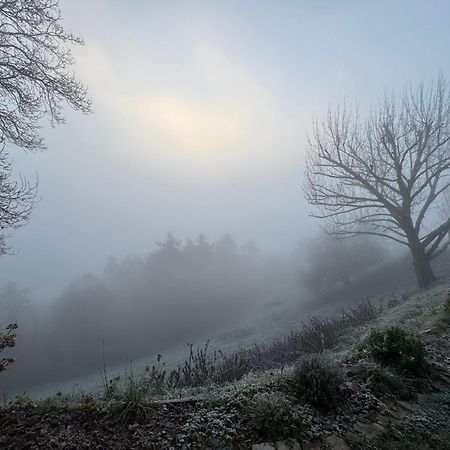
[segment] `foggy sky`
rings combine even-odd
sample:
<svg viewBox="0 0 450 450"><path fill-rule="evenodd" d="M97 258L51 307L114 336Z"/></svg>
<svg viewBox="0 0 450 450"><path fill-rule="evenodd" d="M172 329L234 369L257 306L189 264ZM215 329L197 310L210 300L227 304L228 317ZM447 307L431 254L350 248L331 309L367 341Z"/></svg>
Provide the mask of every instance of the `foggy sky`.
<svg viewBox="0 0 450 450"><path fill-rule="evenodd" d="M29 155L11 148L16 168L32 181L38 171L41 202L28 225L16 232L10 243L17 254L0 259L0 282L14 280L33 291L38 298L52 295L78 273L100 270L108 255L144 254L169 231L183 238L202 232L214 239L228 231L241 240L254 239L263 247L271 250L286 249L314 229L301 189L302 160L306 144L306 132L314 116L323 115L329 104L343 98L369 104L386 89L400 89L405 83L435 80L440 69L449 78L450 3L445 0L380 2L336 1L172 1L64 0L61 4L66 26L86 39L85 47L75 49L76 72L89 88L95 114L87 117L67 110L67 125L54 129L44 123L47 152Z"/></svg>

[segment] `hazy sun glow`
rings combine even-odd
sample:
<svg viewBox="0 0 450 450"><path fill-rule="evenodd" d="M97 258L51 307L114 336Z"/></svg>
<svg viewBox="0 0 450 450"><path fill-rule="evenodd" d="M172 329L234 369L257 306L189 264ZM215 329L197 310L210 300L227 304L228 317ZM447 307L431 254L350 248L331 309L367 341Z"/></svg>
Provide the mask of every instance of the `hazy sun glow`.
<svg viewBox="0 0 450 450"><path fill-rule="evenodd" d="M201 105L174 95L159 95L129 99L129 113L138 123L138 127L144 130L150 140L156 140L162 144L185 154L200 158L211 156L218 152L230 152L240 144L245 135L245 124L231 111L222 105L209 104Z"/></svg>
<svg viewBox="0 0 450 450"><path fill-rule="evenodd" d="M113 61L94 43L89 45L84 55L80 54L79 61L80 69L92 83L97 84L103 100L124 119L123 123L139 141L139 146L142 150L147 146L161 149L196 164L209 164L213 167L214 161L225 164L238 156L242 158L257 145L261 152L261 143L258 142L262 123L270 124L265 130L265 142L275 133L276 123L271 115L273 110L270 92L255 79L240 61L234 61L227 57L220 48L201 42L193 44L190 59L193 74L189 81L175 85L158 80L158 88L151 86L137 94L129 83L119 77Z"/></svg>

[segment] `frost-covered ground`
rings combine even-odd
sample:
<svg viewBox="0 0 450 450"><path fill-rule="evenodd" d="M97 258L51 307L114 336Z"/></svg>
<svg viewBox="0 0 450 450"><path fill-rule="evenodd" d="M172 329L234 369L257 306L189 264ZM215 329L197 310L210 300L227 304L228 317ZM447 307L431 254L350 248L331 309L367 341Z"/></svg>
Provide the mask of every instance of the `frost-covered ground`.
<svg viewBox="0 0 450 450"><path fill-rule="evenodd" d="M291 445L298 449L403 449L449 449L448 420L450 409L450 284L440 283L431 289L392 299L376 317L357 326L342 326L325 357L335 366L325 385L311 397L296 396L295 370L291 362L263 371L252 371L235 382L219 385L211 383L191 388L143 392L138 384L130 384L124 393L113 393L109 396L56 396L37 403L22 397L0 412L0 448L223 448L281 449ZM350 358L355 344L365 337L373 329L384 329L393 325L414 334L424 343L427 361L433 365L433 371L420 379L378 366L368 375L354 375L367 366ZM327 391L328 386L339 385L340 399L335 405L325 410L316 401L316 394ZM295 364L299 368L304 360L300 358ZM233 341L233 336L225 336Z"/></svg>

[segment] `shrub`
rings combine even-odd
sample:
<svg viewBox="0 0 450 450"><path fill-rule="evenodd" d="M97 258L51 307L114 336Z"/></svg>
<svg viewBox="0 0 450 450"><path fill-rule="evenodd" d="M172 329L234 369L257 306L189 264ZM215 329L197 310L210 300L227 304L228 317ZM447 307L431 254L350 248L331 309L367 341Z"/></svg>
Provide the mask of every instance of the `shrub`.
<svg viewBox="0 0 450 450"><path fill-rule="evenodd" d="M360 380L375 394L381 396L388 396L403 400L412 400L416 398L415 387L413 381L373 361L364 361L350 368L349 375Z"/></svg>
<svg viewBox="0 0 450 450"><path fill-rule="evenodd" d="M16 342L16 334L13 332L18 328L18 324L11 324L6 327L7 332L4 334L0 333L0 353L5 349L14 347ZM4 371L8 365L14 362L14 358L0 358L0 372Z"/></svg>
<svg viewBox="0 0 450 450"><path fill-rule="evenodd" d="M29 394L23 393L25 394L20 394L15 397L13 402L10 402L10 407L14 408L25 409L30 408L34 406L34 404L32 400L28 395Z"/></svg>
<svg viewBox="0 0 450 450"><path fill-rule="evenodd" d="M182 428L183 435L182 438L187 445L193 444L197 448L233 448L233 443L236 438L237 434L235 422L238 414L234 410L228 411L221 407L212 409L201 409L191 414L187 422Z"/></svg>
<svg viewBox="0 0 450 450"><path fill-rule="evenodd" d="M382 365L394 368L401 372L417 376L422 374L428 370L428 365L425 356L425 350L424 345L420 338L412 333L398 326L391 326L383 330L372 330L371 333L356 346L354 356L358 359L372 359Z"/></svg>
<svg viewBox="0 0 450 450"><path fill-rule="evenodd" d="M276 389L273 385L269 384L253 383L236 386L228 390L217 398L216 399L217 404L227 409L232 409L241 412L245 411L256 395L262 392L275 391Z"/></svg>
<svg viewBox="0 0 450 450"><path fill-rule="evenodd" d="M41 414L52 413L56 413L63 412L69 410L72 405L69 402L67 398L61 398L57 396L53 396L44 399L36 403L36 411Z"/></svg>
<svg viewBox="0 0 450 450"><path fill-rule="evenodd" d="M301 412L294 404L291 398L280 392L275 391L273 392L265 392L257 393L246 406L243 412L249 426L253 432L258 438L270 440L279 440L289 438L302 429L303 419Z"/></svg>
<svg viewBox="0 0 450 450"><path fill-rule="evenodd" d="M189 343L189 355L177 368L168 371L158 354L157 364L146 368L146 383L156 390L161 390L175 388L200 386L209 383L222 384L238 380L252 371L270 369L295 362L302 356L309 353L320 353L334 348L342 333L347 329L365 324L373 320L380 315L382 308L370 302L365 302L350 308L343 310L341 314L331 318L323 317L313 317L302 323L299 330L291 332L288 336L277 339L270 344L256 344L251 347L241 349L231 354L227 354L219 350L210 351L208 342L202 347L195 348ZM108 387L105 376L103 384Z"/></svg>
<svg viewBox="0 0 450 450"><path fill-rule="evenodd" d="M105 373L105 375L103 381L103 396L105 400L111 400L115 398L119 395L119 388L120 376L116 376L108 380Z"/></svg>
<svg viewBox="0 0 450 450"><path fill-rule="evenodd" d="M237 380L241 378L250 371L252 367L250 360L253 352L242 350L230 355L226 354L219 350L209 351L209 341L202 347L198 347L195 351L192 344L188 344L189 348L189 355L187 359L175 369L168 372L165 367L165 363L161 363L161 356L158 354L158 364L151 367L146 366L146 383L154 389L161 390L165 388L194 387L203 385L209 383L217 383L221 384Z"/></svg>
<svg viewBox="0 0 450 450"><path fill-rule="evenodd" d="M121 425L135 421L144 419L147 415L148 409L147 398L149 393L144 383L138 381L131 375L128 379L124 392L120 394L120 398L112 404L112 412L119 416Z"/></svg>
<svg viewBox="0 0 450 450"><path fill-rule="evenodd" d="M343 400L343 392L342 388L344 380L343 374L337 364L324 357L315 357L303 361L294 371L288 382L295 395L317 409L325 410L330 410Z"/></svg>
<svg viewBox="0 0 450 450"><path fill-rule="evenodd" d="M446 301L444 305L442 321L445 325L449 326L450 324L450 291L449 289L447 296Z"/></svg>

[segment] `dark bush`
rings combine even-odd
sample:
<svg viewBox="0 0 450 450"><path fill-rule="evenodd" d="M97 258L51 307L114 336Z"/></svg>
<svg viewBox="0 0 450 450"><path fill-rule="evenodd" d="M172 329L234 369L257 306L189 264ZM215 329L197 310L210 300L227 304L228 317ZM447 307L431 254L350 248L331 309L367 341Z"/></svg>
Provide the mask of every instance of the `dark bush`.
<svg viewBox="0 0 450 450"><path fill-rule="evenodd" d="M11 324L6 327L7 332L4 334L0 333L0 353L6 349L14 347L16 343L16 334L13 332L18 328L17 324ZM0 372L4 371L8 365L14 362L14 358L0 358Z"/></svg>
<svg viewBox="0 0 450 450"><path fill-rule="evenodd" d="M448 292L446 301L444 305L442 322L446 325L450 325L450 289Z"/></svg>
<svg viewBox="0 0 450 450"><path fill-rule="evenodd" d="M391 326L382 330L372 330L369 335L358 344L355 349L355 357L358 359L372 359L384 366L392 367L401 372L417 376L424 374L428 369L428 364L425 357L425 350L424 345L420 338L414 334L398 326Z"/></svg>
<svg viewBox="0 0 450 450"><path fill-rule="evenodd" d="M257 393L248 403L244 409L244 416L248 422L249 428L251 428L256 438L271 440L279 440L291 437L300 431L303 424L302 415L291 399L281 392L273 391L275 392L265 392Z"/></svg>
<svg viewBox="0 0 450 450"><path fill-rule="evenodd" d="M288 380L288 384L294 394L299 398L315 408L326 411L332 410L338 404L343 400L343 391L344 377L338 365L325 357L315 357L303 361L295 370L293 374Z"/></svg>
<svg viewBox="0 0 450 450"><path fill-rule="evenodd" d="M417 397L413 381L373 361L363 361L352 367L349 371L350 376L364 382L367 386L375 395L392 397L401 400L412 400Z"/></svg>

